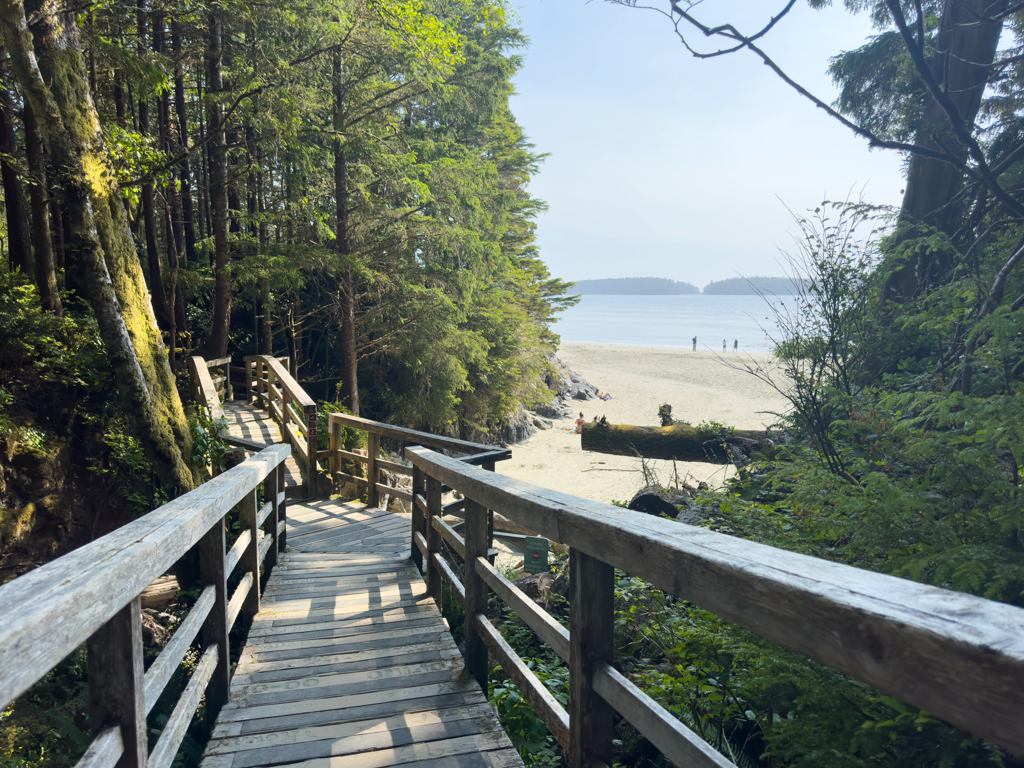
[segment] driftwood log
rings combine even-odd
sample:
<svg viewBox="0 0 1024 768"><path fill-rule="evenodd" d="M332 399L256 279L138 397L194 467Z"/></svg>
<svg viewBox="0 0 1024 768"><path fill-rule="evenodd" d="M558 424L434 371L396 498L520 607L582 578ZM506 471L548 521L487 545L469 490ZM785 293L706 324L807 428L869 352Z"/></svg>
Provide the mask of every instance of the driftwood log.
<svg viewBox="0 0 1024 768"><path fill-rule="evenodd" d="M744 465L749 462L752 453L770 454L781 441L781 434L760 430L730 430L724 433L711 433L690 425L678 424L665 427L649 427L620 424L584 423L581 439L582 450L607 454L681 461Z"/></svg>

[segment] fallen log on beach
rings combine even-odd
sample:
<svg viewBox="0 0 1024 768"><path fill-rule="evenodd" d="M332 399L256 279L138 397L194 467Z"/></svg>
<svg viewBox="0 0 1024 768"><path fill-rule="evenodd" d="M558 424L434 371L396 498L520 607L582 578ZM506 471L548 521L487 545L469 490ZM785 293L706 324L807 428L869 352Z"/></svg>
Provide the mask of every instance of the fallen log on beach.
<svg viewBox="0 0 1024 768"><path fill-rule="evenodd" d="M770 456L783 439L781 433L762 430L739 430L725 429L715 432L705 430L686 424L676 424L664 427L651 427L595 422L583 424L581 440L582 450L606 454L694 462L743 465L749 462L751 454L760 453Z"/></svg>

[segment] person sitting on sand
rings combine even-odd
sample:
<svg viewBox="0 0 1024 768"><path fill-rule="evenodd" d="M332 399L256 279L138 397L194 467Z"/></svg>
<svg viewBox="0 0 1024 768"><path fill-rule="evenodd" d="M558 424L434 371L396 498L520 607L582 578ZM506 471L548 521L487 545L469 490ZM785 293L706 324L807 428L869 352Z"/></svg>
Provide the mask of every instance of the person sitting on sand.
<svg viewBox="0 0 1024 768"><path fill-rule="evenodd" d="M579 417L576 422L576 426L575 433L578 434L582 434L582 428L585 423L585 418L582 412L580 412Z"/></svg>
<svg viewBox="0 0 1024 768"><path fill-rule="evenodd" d="M596 390L596 396L600 399L606 401L612 399L611 393L601 393L600 390Z"/></svg>

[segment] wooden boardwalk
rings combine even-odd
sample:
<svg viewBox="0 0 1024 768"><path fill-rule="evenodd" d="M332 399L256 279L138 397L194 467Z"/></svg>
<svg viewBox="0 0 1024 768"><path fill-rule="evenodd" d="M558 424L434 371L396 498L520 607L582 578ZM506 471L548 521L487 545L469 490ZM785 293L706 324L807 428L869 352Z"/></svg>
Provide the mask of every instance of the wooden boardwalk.
<svg viewBox="0 0 1024 768"><path fill-rule="evenodd" d="M409 560L410 520L359 503L324 500L288 506L288 550L273 570L232 682L229 702L221 712L203 759L202 768L243 768L300 764L306 768L373 768L392 765L441 766L519 766L523 765L477 683L463 675L463 659L416 569Z"/></svg>
<svg viewBox="0 0 1024 768"><path fill-rule="evenodd" d="M227 401L222 403L225 418L231 435L243 438L268 445L283 442L280 427L267 412L240 401ZM294 457L289 457L286 462L286 489L302 485L302 470Z"/></svg>

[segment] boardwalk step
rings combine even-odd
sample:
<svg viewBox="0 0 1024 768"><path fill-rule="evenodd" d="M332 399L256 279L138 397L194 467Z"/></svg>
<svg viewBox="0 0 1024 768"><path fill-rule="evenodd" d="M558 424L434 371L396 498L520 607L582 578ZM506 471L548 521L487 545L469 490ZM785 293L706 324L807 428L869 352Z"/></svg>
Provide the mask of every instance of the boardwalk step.
<svg viewBox="0 0 1024 768"><path fill-rule="evenodd" d="M466 767L519 768L523 764L478 685L463 675L463 659L409 557L409 520L353 502L320 500L288 507L288 550L272 572L232 681L230 700L220 714L202 762L203 768L254 768L287 765L309 768L363 768L415 764L415 768Z"/></svg>

